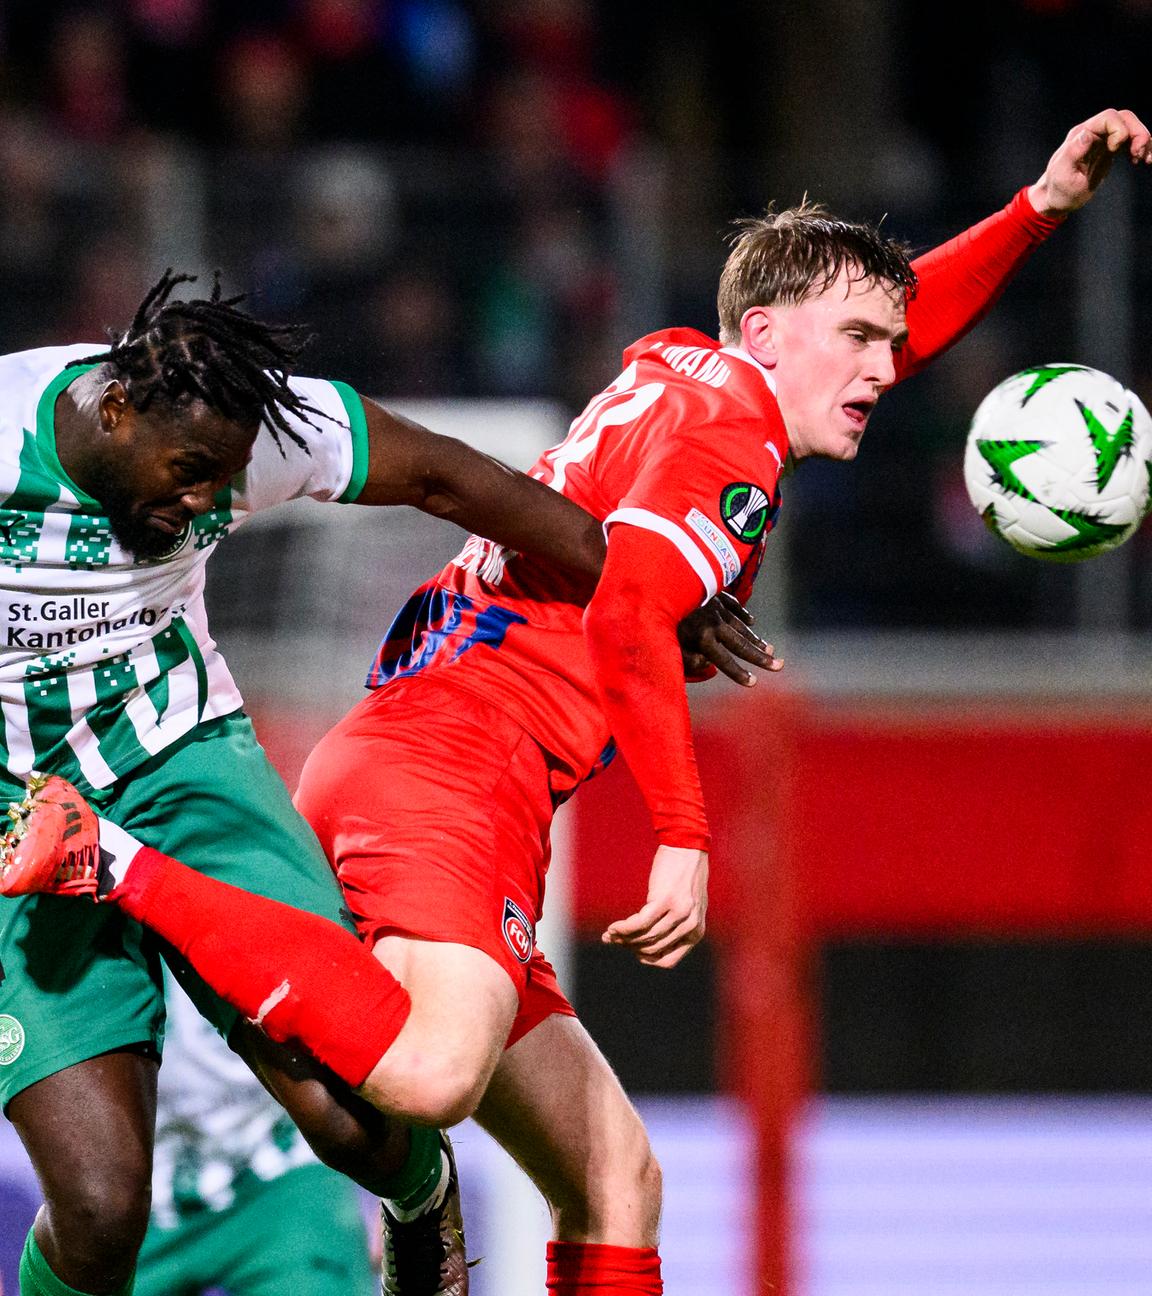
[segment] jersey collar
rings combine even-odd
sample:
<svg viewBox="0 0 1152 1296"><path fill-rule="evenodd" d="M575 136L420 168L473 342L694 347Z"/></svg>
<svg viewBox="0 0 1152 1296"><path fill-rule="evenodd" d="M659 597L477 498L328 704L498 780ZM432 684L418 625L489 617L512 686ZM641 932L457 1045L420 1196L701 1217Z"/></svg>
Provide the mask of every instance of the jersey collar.
<svg viewBox="0 0 1152 1296"><path fill-rule="evenodd" d="M36 421L36 443L47 470L68 488L80 504L102 508L99 502L85 492L74 482L63 468L59 458L56 442L55 415L56 401L61 392L84 374L99 366L95 364L69 366L53 377L44 390L37 404Z"/></svg>
<svg viewBox="0 0 1152 1296"><path fill-rule="evenodd" d="M775 396L776 394L776 386L774 377L771 372L747 352L737 347L726 346L719 348L719 354L731 356L736 358L758 370L769 390Z"/></svg>

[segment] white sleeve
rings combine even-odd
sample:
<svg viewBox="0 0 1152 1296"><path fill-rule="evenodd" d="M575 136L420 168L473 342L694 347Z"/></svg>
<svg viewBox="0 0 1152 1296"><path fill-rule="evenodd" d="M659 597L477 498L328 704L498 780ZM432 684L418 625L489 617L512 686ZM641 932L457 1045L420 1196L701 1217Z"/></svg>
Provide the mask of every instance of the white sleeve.
<svg viewBox="0 0 1152 1296"><path fill-rule="evenodd" d="M353 502L364 485L368 458L366 420L360 396L346 384L318 379L291 377L289 384L308 408L302 415L283 410L287 422L302 444L265 420L258 433L249 465L235 486L246 511L253 512L306 495L321 501Z"/></svg>

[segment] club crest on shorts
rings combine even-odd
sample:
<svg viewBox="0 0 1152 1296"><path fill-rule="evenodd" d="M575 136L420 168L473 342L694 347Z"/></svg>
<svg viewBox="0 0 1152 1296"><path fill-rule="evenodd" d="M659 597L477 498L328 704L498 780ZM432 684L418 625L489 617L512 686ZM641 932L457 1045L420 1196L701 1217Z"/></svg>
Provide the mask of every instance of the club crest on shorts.
<svg viewBox="0 0 1152 1296"><path fill-rule="evenodd" d="M534 945L534 932L532 924L519 906L509 898L505 898L502 925L503 935L514 955L522 963L528 963L532 956Z"/></svg>
<svg viewBox="0 0 1152 1296"><path fill-rule="evenodd" d="M23 1051L25 1043L25 1032L20 1022L15 1018L6 1014L0 1014L0 1066L6 1066L15 1062Z"/></svg>

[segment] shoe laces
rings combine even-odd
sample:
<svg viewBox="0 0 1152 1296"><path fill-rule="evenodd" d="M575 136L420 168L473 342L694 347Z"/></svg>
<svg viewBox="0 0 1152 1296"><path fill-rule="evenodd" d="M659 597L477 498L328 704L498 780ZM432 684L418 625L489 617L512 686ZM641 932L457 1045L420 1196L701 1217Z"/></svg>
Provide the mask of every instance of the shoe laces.
<svg viewBox="0 0 1152 1296"><path fill-rule="evenodd" d="M463 1240L444 1236L446 1226L445 1219L451 1196L449 1189L439 1205L406 1222L399 1221L382 1206L385 1218L384 1239L384 1293L426 1292L430 1294L439 1290L444 1276L443 1268L453 1243Z"/></svg>

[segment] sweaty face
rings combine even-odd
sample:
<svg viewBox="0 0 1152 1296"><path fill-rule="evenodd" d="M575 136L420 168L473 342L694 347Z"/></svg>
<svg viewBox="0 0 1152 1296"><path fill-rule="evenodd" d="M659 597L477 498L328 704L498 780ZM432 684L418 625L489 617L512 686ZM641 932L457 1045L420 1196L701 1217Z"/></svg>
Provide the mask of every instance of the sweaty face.
<svg viewBox="0 0 1152 1296"><path fill-rule="evenodd" d="M774 307L777 360L774 370L778 399L795 459L817 456L843 460L853 460L876 400L895 380L893 354L906 340L904 292L890 284L871 280L850 280L846 270L825 290L793 306Z"/></svg>
<svg viewBox="0 0 1152 1296"><path fill-rule="evenodd" d="M124 416L103 456L93 467L89 491L106 507L115 538L138 559L158 558L171 551L194 516L211 510L215 495L248 464L256 429L243 427L198 402L174 415L131 411Z"/></svg>

